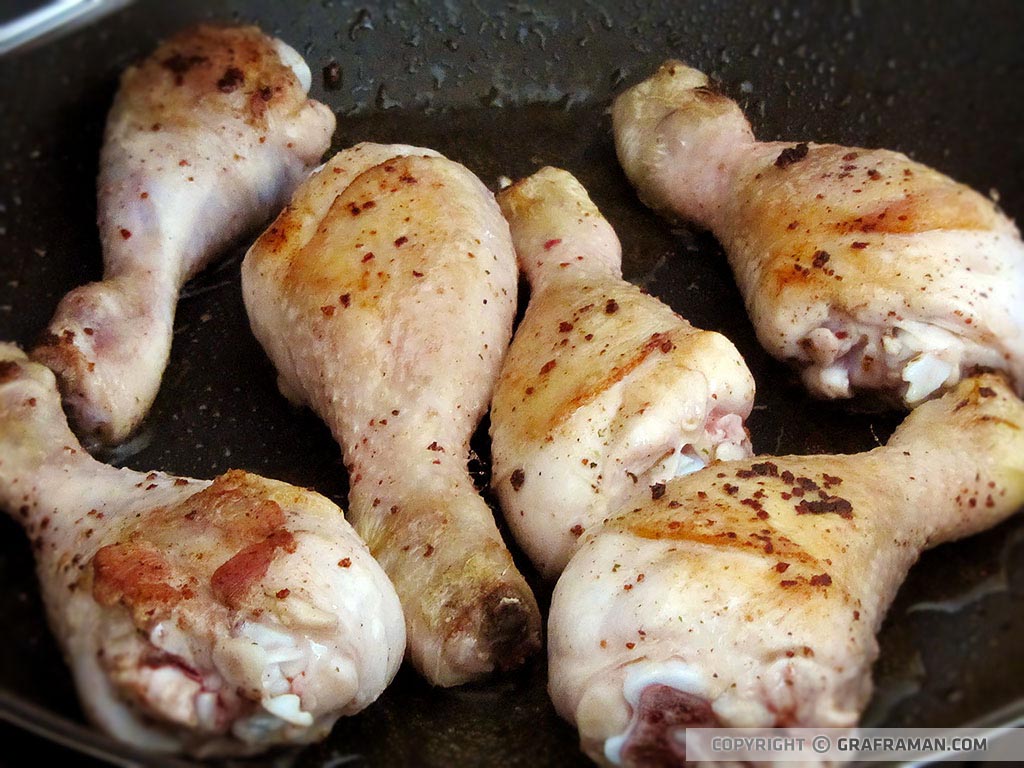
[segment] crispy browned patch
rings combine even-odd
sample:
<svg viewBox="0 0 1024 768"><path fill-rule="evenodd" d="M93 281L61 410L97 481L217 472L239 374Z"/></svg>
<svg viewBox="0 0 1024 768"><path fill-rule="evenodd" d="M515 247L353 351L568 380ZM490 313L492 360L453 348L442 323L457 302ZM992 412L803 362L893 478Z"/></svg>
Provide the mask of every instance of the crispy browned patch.
<svg viewBox="0 0 1024 768"><path fill-rule="evenodd" d="M292 237L300 231L302 222L293 208L289 206L282 210L273 223L259 236L253 247L253 252L265 258L271 254L278 255L285 251Z"/></svg>
<svg viewBox="0 0 1024 768"><path fill-rule="evenodd" d="M163 44L144 63L125 71L121 97L141 101L139 114L146 114L152 123L165 125L180 120L180 103L201 100L222 102L225 111L236 114L250 124L261 127L267 123L266 113L280 103L280 109L298 109L306 100L294 71L282 62L271 40L255 27L237 27L198 25L181 31Z"/></svg>
<svg viewBox="0 0 1024 768"><path fill-rule="evenodd" d="M186 519L215 526L229 545L249 545L261 541L283 527L285 522L284 512L278 503L265 497L265 489L249 482L249 476L245 471L233 470L218 477L210 486L189 498L181 509Z"/></svg>
<svg viewBox="0 0 1024 768"><path fill-rule="evenodd" d="M156 548L144 541L130 541L102 547L93 558L93 595L101 605L110 606L121 604L130 610L136 623L141 624L165 615L183 599L182 592L170 583L174 573L172 567Z"/></svg>
<svg viewBox="0 0 1024 768"><path fill-rule="evenodd" d="M483 617L480 623L480 638L482 646L487 652L496 668L503 670L515 668L540 649L541 643L536 609L531 599L517 592L513 585L503 584L486 595L482 602Z"/></svg>
<svg viewBox="0 0 1024 768"><path fill-rule="evenodd" d="M637 515L625 521L625 528L635 535L645 539L678 541L719 548L753 552L761 552L770 557L773 564L780 558L810 566L819 565L818 560L809 554L801 547L786 537L775 533L773 529L766 528L767 522L759 519L755 525L732 519L724 520L719 525L708 525L707 520L701 517L682 519L676 518L666 519ZM710 516L730 514L726 509L716 509ZM771 532L762 533L763 529Z"/></svg>
<svg viewBox="0 0 1024 768"><path fill-rule="evenodd" d="M665 352L664 347L671 343L671 333L655 333L627 359L610 369L606 376L596 381L589 387L581 386L572 397L564 401L553 411L545 431L553 429L566 421L579 409L596 400L599 396L626 377L644 362L655 351ZM673 348L668 345L668 352Z"/></svg>
<svg viewBox="0 0 1024 768"><path fill-rule="evenodd" d="M244 548L223 564L212 574L211 585L215 597L230 608L235 609L241 607L251 588L264 577L279 548L292 553L295 549L294 537L289 531L281 529L272 532L263 540Z"/></svg>

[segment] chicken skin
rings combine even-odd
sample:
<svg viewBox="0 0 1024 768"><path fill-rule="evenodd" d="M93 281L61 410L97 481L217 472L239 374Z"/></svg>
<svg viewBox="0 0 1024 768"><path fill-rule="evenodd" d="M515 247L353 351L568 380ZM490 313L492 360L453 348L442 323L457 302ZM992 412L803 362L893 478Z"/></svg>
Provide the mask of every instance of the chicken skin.
<svg viewBox="0 0 1024 768"><path fill-rule="evenodd" d="M342 446L350 481L349 504L354 525L394 582L405 611L411 661L430 682L444 687L470 681L495 669L514 666L539 647L540 618L535 599L506 550L489 507L477 493L467 469L469 438L485 411L512 331L518 273L508 229L490 192L467 169L431 151L412 147L362 144L337 155L298 189L290 204L247 254L242 267L243 294L253 330L277 368L282 393L319 413Z"/></svg>
<svg viewBox="0 0 1024 768"><path fill-rule="evenodd" d="M86 713L114 737L155 752L184 750L200 755L252 753L278 744L305 743L325 737L339 716L357 712L376 700L399 669L405 646L404 620L394 587L334 504L318 494L240 471L231 471L210 482L110 467L89 457L69 430L52 373L8 344L0 344L0 506L23 525L35 549L39 579L51 626L71 667Z"/></svg>
<svg viewBox="0 0 1024 768"><path fill-rule="evenodd" d="M615 141L621 164L647 205L712 230L725 249L761 344L773 355L796 366L810 392L822 398L846 398L863 391L880 401L911 406L948 388L978 368L1007 372L1019 393L1024 392L1024 244L1015 225L988 200L967 187L896 152L804 143L757 142L738 104L710 89L706 75L672 60L650 78L620 95L613 106Z"/></svg>
<svg viewBox="0 0 1024 768"><path fill-rule="evenodd" d="M234 240L272 217L327 149L336 122L330 109L305 97L312 79L307 65L293 49L253 28L199 26L178 34L160 46L149 58L125 72L108 118L98 180L98 223L104 258L104 280L72 290L62 301L32 358L51 367L57 375L66 406L80 435L89 446L122 442L144 418L156 396L171 347L174 315L180 288Z"/></svg>
<svg viewBox="0 0 1024 768"><path fill-rule="evenodd" d="M914 409L885 446L857 455L762 458L720 463L668 483L664 493L624 509L584 542L560 578L552 601L549 629L550 691L559 712L578 727L584 750L599 763L637 766L682 764L678 730L687 727L849 727L855 725L871 693L871 666L879 651L875 635L898 588L921 550L987 529L1019 510L1024 502L1024 405L1001 376L988 374L963 380L953 390Z"/></svg>
<svg viewBox="0 0 1024 768"><path fill-rule="evenodd" d="M561 572L582 536L636 495L650 495L651 487L700 468L711 461L749 457L751 448L743 424L753 405L754 381L738 351L725 336L695 328L665 305L622 279L620 241L577 180L564 170L546 168L500 193L499 202L508 221L520 263L532 286L531 300L503 367L492 405L491 425L494 486L516 538L543 575L553 579Z"/></svg>

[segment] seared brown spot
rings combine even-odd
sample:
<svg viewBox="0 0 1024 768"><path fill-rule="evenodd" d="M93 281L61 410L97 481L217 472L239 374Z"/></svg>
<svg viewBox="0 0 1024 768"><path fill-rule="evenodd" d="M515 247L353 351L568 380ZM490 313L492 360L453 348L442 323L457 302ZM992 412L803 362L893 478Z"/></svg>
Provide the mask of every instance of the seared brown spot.
<svg viewBox="0 0 1024 768"><path fill-rule="evenodd" d="M743 479L748 479L754 477L778 477L778 466L771 461L752 464L749 469L736 471L736 477Z"/></svg>
<svg viewBox="0 0 1024 768"><path fill-rule="evenodd" d="M825 499L814 500L804 499L796 506L797 514L836 514L845 519L851 519L853 515L853 511L851 503L845 499L837 497L829 497Z"/></svg>
<svg viewBox="0 0 1024 768"><path fill-rule="evenodd" d="M227 67L222 77L217 82L217 87L221 92L228 93L232 92L245 82L245 74L238 67Z"/></svg>
<svg viewBox="0 0 1024 768"><path fill-rule="evenodd" d="M525 474L523 468L518 468L511 473L510 480L513 489L517 491L521 488L525 480Z"/></svg>
<svg viewBox="0 0 1024 768"><path fill-rule="evenodd" d="M292 533L282 528L273 532L263 540L244 548L215 570L211 578L211 587L216 598L229 608L236 609L241 607L251 588L265 576L278 550L294 551L296 545Z"/></svg>
<svg viewBox="0 0 1024 768"><path fill-rule="evenodd" d="M162 66L172 72L176 77L176 83L180 85L183 81L183 75L195 67L208 61L207 57L200 55L185 55L176 52L162 62Z"/></svg>
<svg viewBox="0 0 1024 768"><path fill-rule="evenodd" d="M809 149L808 144L801 142L792 147L784 148L775 161L775 166L781 169L783 169L803 159L807 156Z"/></svg>
<svg viewBox="0 0 1024 768"><path fill-rule="evenodd" d="M172 567L156 548L146 542L127 542L105 546L98 550L92 561L93 571L93 596L101 605L110 606L121 604L129 609L138 623L163 616L175 605L182 600L182 593L170 583L173 576Z"/></svg>

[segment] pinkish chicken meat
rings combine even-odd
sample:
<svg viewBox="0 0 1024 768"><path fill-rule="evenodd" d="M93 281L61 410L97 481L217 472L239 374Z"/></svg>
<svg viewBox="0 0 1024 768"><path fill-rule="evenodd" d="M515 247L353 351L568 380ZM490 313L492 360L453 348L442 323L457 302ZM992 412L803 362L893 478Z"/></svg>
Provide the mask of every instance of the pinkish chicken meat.
<svg viewBox="0 0 1024 768"><path fill-rule="evenodd" d="M199 26L174 35L145 60L125 71L107 121L98 180L98 222L104 261L104 280L75 289L63 298L33 358L51 367L57 375L66 406L80 435L88 443L116 443L126 438L146 415L157 393L170 350L175 311L180 288L232 242L274 215L327 148L336 122L329 108L306 97L312 79L307 65L291 47L252 28Z"/></svg>
<svg viewBox="0 0 1024 768"><path fill-rule="evenodd" d="M613 109L615 141L621 163L643 200L655 209L710 229L724 246L761 344L773 355L796 366L810 392L824 398L847 398L862 390L910 406L945 390L978 368L1005 371L1024 393L1024 244L1015 225L985 197L900 153L808 143L757 142L737 103L714 91L703 73L671 60L648 79L617 97Z"/></svg>

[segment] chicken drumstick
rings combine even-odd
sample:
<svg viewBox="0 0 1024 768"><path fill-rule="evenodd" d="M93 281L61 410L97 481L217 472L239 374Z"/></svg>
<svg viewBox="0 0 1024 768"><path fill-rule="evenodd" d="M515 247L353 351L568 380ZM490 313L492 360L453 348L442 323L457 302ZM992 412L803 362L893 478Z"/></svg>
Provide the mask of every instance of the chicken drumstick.
<svg viewBox="0 0 1024 768"><path fill-rule="evenodd" d="M112 735L143 748L160 751L186 750L200 755L247 754L279 744L304 743L324 737L339 716L357 712L376 700L398 670L406 643L399 600L390 582L334 504L318 494L240 471L230 471L211 482L114 468L91 459L69 430L52 373L8 344L0 344L0 505L26 528L36 554L38 575L50 623L71 668L86 713Z"/></svg>

